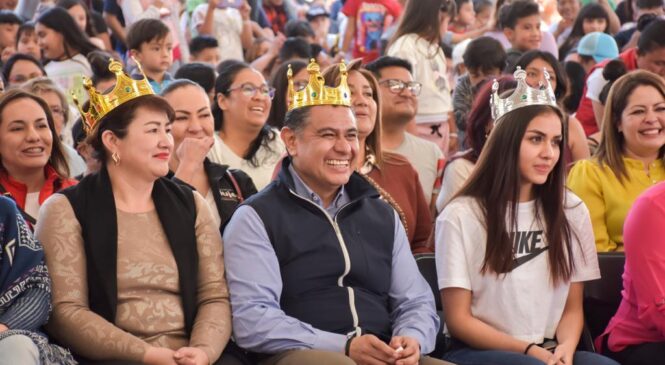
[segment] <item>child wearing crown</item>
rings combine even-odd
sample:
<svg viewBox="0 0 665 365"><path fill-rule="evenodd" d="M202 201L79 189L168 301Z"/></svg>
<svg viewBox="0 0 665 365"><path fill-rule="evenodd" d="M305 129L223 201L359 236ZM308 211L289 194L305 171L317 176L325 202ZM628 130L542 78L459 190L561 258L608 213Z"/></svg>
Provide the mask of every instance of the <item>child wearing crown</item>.
<svg viewBox="0 0 665 365"><path fill-rule="evenodd" d="M564 187L565 166L560 155L566 138L563 127L563 116L556 104L549 80L546 88L533 89L526 84L526 72L518 69L515 74L517 88L506 98L499 98L498 83L494 85L491 107L495 124L469 180L446 206L436 222L436 250L438 281L445 310L446 331L453 339L452 348L442 357L456 364L487 363L502 365L529 364L599 364L608 365L617 363L594 353L576 351L583 327L582 298L584 281L600 278L589 213L585 205Z"/></svg>

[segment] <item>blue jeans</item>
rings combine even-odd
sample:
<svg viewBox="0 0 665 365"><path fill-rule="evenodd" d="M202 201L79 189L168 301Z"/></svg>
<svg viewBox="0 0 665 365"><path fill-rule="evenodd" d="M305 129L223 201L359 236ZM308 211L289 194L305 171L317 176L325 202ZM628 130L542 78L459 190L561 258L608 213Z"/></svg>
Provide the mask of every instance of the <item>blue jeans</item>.
<svg viewBox="0 0 665 365"><path fill-rule="evenodd" d="M443 360L449 361L459 365L543 365L543 362L533 357L519 353L506 351L492 350L477 350L468 347L447 352L442 356ZM617 362L594 352L579 351L574 354L573 365L620 365Z"/></svg>

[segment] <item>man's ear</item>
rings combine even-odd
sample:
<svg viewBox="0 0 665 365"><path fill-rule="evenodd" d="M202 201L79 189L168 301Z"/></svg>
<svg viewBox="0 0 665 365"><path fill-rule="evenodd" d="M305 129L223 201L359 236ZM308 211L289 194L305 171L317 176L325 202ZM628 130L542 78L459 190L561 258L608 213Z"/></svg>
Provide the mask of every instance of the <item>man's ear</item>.
<svg viewBox="0 0 665 365"><path fill-rule="evenodd" d="M297 155L297 148L296 134L294 130L288 127L283 127L280 132L280 136L282 140L285 145L288 155L292 157Z"/></svg>

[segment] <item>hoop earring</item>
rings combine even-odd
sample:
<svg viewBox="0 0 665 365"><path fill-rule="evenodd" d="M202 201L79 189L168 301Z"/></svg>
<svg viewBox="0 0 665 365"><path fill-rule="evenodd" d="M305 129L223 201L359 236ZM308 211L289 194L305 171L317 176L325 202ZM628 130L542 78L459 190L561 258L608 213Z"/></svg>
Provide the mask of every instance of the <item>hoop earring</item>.
<svg viewBox="0 0 665 365"><path fill-rule="evenodd" d="M117 152L113 152L112 156L111 157L115 165L119 165L120 159L120 158Z"/></svg>

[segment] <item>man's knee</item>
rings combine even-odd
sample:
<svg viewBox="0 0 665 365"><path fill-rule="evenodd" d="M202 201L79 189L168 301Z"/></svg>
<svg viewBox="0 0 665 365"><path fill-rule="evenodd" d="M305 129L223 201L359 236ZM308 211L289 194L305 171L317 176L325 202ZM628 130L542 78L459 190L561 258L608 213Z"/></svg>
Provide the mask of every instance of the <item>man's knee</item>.
<svg viewBox="0 0 665 365"><path fill-rule="evenodd" d="M272 357L261 363L261 365L299 365L306 364L329 365L356 365L356 363L348 357L343 354L329 351L311 350L292 350Z"/></svg>
<svg viewBox="0 0 665 365"><path fill-rule="evenodd" d="M9 365L22 364L31 365L33 364L38 365L40 364L39 351L36 345L29 337L22 335L12 335L0 341L0 365Z"/></svg>

